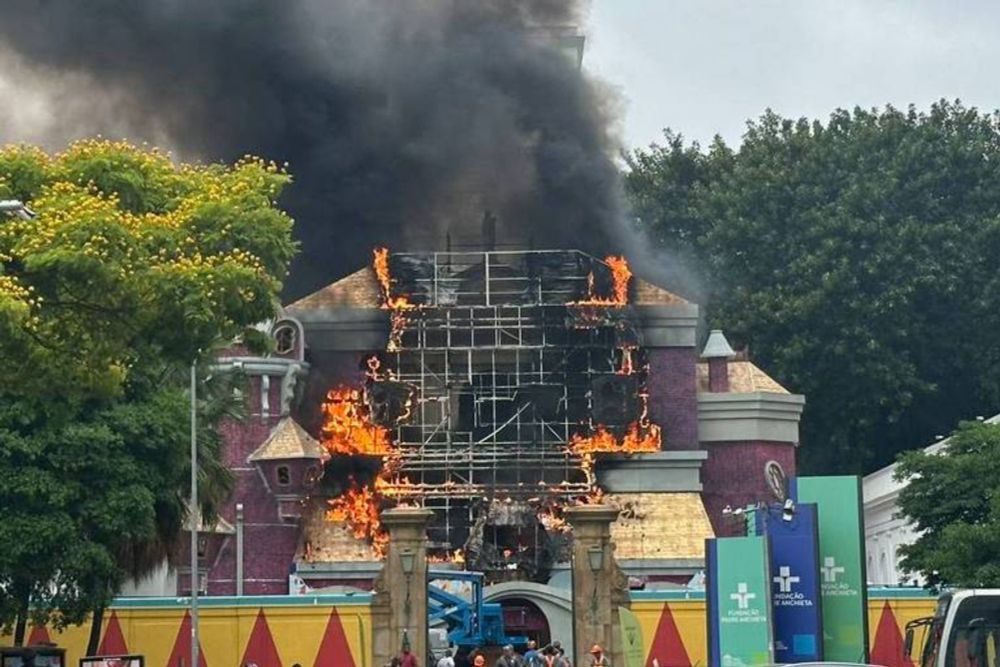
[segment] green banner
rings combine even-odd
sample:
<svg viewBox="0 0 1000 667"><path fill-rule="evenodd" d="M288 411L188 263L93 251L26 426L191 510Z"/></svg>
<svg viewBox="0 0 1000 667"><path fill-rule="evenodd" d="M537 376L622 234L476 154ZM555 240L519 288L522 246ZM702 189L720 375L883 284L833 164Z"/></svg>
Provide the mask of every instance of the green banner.
<svg viewBox="0 0 1000 667"><path fill-rule="evenodd" d="M864 555L864 529L862 515L863 508L859 478L852 476L828 476L824 477L802 477L792 480L791 495L798 503L816 503L818 507L819 538L824 656L826 661L864 663L868 661L867 595Z"/></svg>
<svg viewBox="0 0 1000 667"><path fill-rule="evenodd" d="M642 632L638 619L629 609L622 607L618 607L622 652L624 663L623 667L645 667L645 655Z"/></svg>
<svg viewBox="0 0 1000 667"><path fill-rule="evenodd" d="M744 665L763 665L773 663L773 645L771 614L771 583L769 575L769 559L766 537L725 538L707 541L709 615L708 615L710 664L714 667L738 667Z"/></svg>

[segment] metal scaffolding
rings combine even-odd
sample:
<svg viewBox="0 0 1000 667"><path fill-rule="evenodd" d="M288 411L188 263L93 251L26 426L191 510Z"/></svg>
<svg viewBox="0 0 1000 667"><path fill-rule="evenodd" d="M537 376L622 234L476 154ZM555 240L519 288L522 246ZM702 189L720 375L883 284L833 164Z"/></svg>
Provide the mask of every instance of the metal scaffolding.
<svg viewBox="0 0 1000 667"><path fill-rule="evenodd" d="M578 251L498 251L392 255L390 262L393 295L405 295L412 307L395 311L390 348L379 354L380 375L371 381L367 394L375 400L406 394L406 406L391 411L374 405L374 413L386 414L393 427L400 484L395 491L436 509L442 519L431 531L432 544L443 549L463 548L489 522L495 543L511 539L495 537L504 525L518 523L511 515L530 514L539 503L588 494L593 489L579 457L567 447L573 435L589 433L597 424L619 426L639 420L637 395L644 371L625 377L621 372L626 356L638 349L638 338L629 307L596 302L595 295L608 294L613 277L606 263ZM511 509L504 514L495 508L503 502ZM535 552L542 549L536 534Z"/></svg>

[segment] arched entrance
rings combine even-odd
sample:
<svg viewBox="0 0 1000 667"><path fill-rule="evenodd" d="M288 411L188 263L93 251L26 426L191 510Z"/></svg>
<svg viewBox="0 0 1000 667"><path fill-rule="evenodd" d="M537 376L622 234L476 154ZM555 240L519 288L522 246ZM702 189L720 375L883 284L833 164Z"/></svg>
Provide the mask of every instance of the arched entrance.
<svg viewBox="0 0 1000 667"><path fill-rule="evenodd" d="M544 620L544 628L548 633L548 641L560 640L572 660L572 604L569 590L538 583L521 581L511 581L489 586L484 589L484 601L500 603L504 611L506 630L513 634L514 630L507 622L508 616L514 626L518 623L542 625L530 617L536 610ZM534 639L533 633L538 632L539 630L522 631L526 635ZM525 615L522 621L521 612L516 610L524 610ZM535 639L542 645L541 639Z"/></svg>
<svg viewBox="0 0 1000 667"><path fill-rule="evenodd" d="M510 635L525 636L534 641L541 647L549 644L552 639L547 617L535 603L523 598L511 597L500 601L503 613L505 631Z"/></svg>

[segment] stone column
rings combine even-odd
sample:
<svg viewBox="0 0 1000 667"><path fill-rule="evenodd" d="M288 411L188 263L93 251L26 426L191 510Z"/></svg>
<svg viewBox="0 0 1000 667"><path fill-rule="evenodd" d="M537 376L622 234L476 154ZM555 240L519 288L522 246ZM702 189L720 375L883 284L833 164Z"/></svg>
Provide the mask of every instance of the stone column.
<svg viewBox="0 0 1000 667"><path fill-rule="evenodd" d="M389 663L391 658L399 654L406 642L421 666L426 662L428 626L426 529L434 513L430 509L403 507L387 510L381 514L381 520L389 534L388 553L381 572L375 582L375 593L372 604L372 630L374 666L381 667Z"/></svg>
<svg viewBox="0 0 1000 667"><path fill-rule="evenodd" d="M576 664L584 664L593 644L600 644L614 666L625 664L620 640L618 607L629 607L627 578L619 568L614 557L614 548L610 538L610 527L619 514L617 509L607 505L583 505L565 509L565 516L571 525L573 536L572 559L573 622L574 632L573 644Z"/></svg>

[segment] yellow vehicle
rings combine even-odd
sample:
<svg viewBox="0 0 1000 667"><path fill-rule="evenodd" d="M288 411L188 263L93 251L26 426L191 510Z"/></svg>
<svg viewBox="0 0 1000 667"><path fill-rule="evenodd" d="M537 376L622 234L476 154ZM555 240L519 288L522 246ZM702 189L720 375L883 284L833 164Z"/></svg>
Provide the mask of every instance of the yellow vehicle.
<svg viewBox="0 0 1000 667"><path fill-rule="evenodd" d="M919 659L918 667L1000 667L998 660L1000 644L1000 589L970 589L946 592L939 597L934 615L909 622L906 627L904 650L907 656ZM919 638L920 644L918 654L914 655L915 642Z"/></svg>

